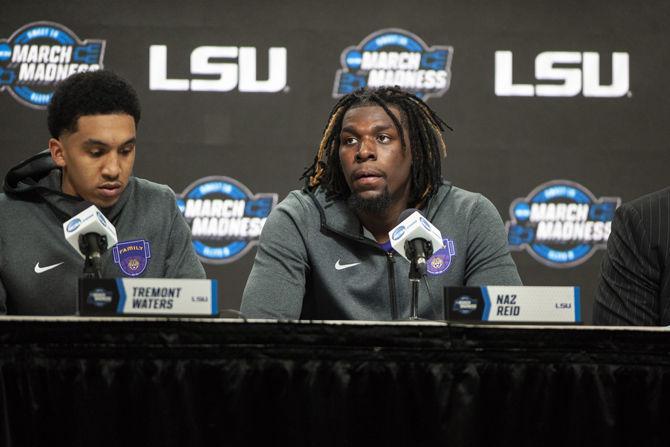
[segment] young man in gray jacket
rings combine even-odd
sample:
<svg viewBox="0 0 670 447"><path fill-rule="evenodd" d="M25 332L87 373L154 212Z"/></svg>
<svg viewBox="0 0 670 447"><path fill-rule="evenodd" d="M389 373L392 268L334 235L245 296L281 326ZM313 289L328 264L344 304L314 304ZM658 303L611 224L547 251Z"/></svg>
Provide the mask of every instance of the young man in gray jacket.
<svg viewBox="0 0 670 447"><path fill-rule="evenodd" d="M140 105L134 89L125 81L111 72L97 71L73 75L62 82L56 90L48 107L49 149L30 158L10 170L5 179L4 194L0 194L0 313L26 315L66 315L76 313L78 278L82 275L84 260L64 239L62 223L92 204L96 205L116 227L119 243L103 255L103 277L174 277L205 278L205 273L192 248L190 231L176 205L174 193L167 187L132 176L136 147L136 127L140 118Z"/></svg>
<svg viewBox="0 0 670 447"><path fill-rule="evenodd" d="M416 207L441 231L445 245L428 260L428 271L419 291L419 317L439 320L443 314L443 286L520 285L521 281L507 247L507 238L501 218L492 203L481 195L457 188L442 180L440 163L447 151L441 133L445 124L422 100L395 88L383 88L376 90L360 90L344 97L334 107L313 164L304 174L308 185L301 191L294 191L272 211L263 229L255 261L244 292L241 310L246 317L290 319L345 319L386 320L407 319L410 314L409 262L399 256L390 246L388 232L395 227L402 210Z"/></svg>

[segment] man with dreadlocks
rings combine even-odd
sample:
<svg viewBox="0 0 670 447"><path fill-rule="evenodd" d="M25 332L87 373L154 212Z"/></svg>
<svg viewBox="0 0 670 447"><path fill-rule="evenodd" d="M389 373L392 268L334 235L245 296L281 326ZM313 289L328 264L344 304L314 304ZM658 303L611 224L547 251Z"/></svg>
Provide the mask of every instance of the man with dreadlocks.
<svg viewBox="0 0 670 447"><path fill-rule="evenodd" d="M247 317L302 319L350 319L383 320L408 318L410 310L409 263L394 252L387 233L395 226L402 210L417 207L441 232L447 244L428 260L428 275L419 292L419 316L438 320L442 315L442 288L446 286L521 285L515 265L508 251L504 227L496 208L484 196L457 188L442 179L440 163L447 151L441 133L446 125L422 100L395 87L373 90L359 90L340 99L333 109L313 164L305 171L306 187L301 191L294 191L272 211L263 229L255 261L244 292L241 310Z"/></svg>

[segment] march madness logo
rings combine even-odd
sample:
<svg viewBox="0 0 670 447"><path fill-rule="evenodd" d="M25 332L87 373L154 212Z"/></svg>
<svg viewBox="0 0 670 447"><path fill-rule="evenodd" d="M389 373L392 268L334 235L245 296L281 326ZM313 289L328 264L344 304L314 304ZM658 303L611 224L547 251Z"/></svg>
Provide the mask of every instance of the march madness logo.
<svg viewBox="0 0 670 447"><path fill-rule="evenodd" d="M7 91L22 104L38 109L45 109L53 94L55 84L75 73L98 70L103 68L105 41L89 39L82 41L68 27L52 22L34 22L21 27L7 39L0 39L0 91Z"/></svg>
<svg viewBox="0 0 670 447"><path fill-rule="evenodd" d="M602 197L598 199L585 187L577 183L564 180L555 180L543 184L534 189L527 197L516 199L510 206L510 221L506 223L510 250L525 250L541 263L551 267L571 267L581 264L591 257L597 249L605 248L611 229L611 225L615 210L622 203L619 197Z"/></svg>
<svg viewBox="0 0 670 447"><path fill-rule="evenodd" d="M398 86L425 100L433 96L440 97L448 90L451 79L451 62L454 48L450 46L428 46L423 40L414 34L401 29L384 29L368 35L358 45L346 48L341 55L341 68L336 73L333 96L337 98L352 92L361 87L377 88L375 87Z"/></svg>
<svg viewBox="0 0 670 447"><path fill-rule="evenodd" d="M213 176L200 179L189 185L177 199L177 203L191 229L194 249L202 262L212 264L222 264L234 261L242 256L257 243L262 229L272 208L276 205L278 196L274 193L264 193L254 194L244 185L231 178L222 176Z"/></svg>

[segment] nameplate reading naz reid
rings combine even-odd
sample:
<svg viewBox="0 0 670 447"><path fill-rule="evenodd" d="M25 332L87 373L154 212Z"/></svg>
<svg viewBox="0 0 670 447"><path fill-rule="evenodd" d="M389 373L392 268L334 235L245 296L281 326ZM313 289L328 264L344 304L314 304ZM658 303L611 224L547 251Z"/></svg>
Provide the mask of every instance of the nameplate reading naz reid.
<svg viewBox="0 0 670 447"><path fill-rule="evenodd" d="M115 279L79 279L79 291L78 310L80 315L89 316L120 316L124 315L145 316L219 316L218 306L217 281L204 279L125 278Z"/></svg>
<svg viewBox="0 0 670 447"><path fill-rule="evenodd" d="M490 286L486 287L446 287L444 291L444 318L449 321L469 323L484 322L500 324L522 324L526 323L573 324L581 322L581 311L580 288L576 287L511 286Z"/></svg>

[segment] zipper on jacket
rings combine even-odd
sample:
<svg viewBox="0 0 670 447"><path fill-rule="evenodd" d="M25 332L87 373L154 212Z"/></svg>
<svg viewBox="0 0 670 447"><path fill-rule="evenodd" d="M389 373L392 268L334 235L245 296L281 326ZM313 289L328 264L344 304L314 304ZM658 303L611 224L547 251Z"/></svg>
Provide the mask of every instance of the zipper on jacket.
<svg viewBox="0 0 670 447"><path fill-rule="evenodd" d="M387 257L389 269L389 291L391 311L391 315L393 320L398 320L398 314L395 283L395 277L394 266L395 262L392 252L386 252Z"/></svg>

